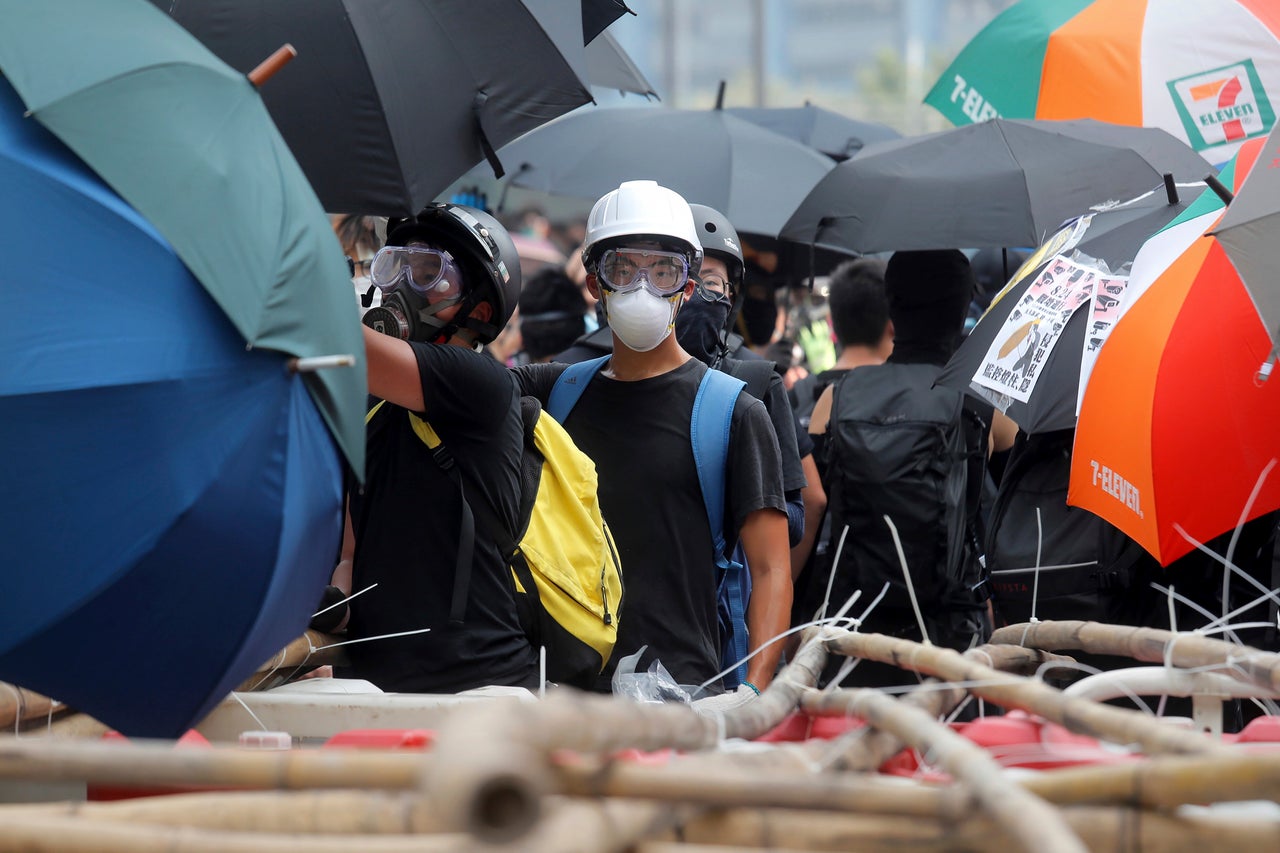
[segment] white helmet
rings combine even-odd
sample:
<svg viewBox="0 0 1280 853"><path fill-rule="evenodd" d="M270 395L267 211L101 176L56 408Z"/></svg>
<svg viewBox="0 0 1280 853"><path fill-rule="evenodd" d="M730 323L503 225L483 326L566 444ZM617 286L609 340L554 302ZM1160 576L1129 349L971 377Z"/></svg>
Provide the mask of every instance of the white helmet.
<svg viewBox="0 0 1280 853"><path fill-rule="evenodd" d="M681 195L651 180L624 181L619 187L600 198L593 207L588 218L583 255L584 266L593 272L601 254L608 247L640 237L648 237L671 246L671 250L684 252L688 257L691 269L695 271L700 267L703 253L690 207Z"/></svg>

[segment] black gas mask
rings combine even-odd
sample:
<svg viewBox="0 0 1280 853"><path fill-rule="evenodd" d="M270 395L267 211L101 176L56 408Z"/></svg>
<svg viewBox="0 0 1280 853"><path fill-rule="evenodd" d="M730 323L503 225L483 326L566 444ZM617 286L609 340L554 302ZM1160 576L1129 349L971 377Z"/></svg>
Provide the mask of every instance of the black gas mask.
<svg viewBox="0 0 1280 853"><path fill-rule="evenodd" d="M432 342L446 340L456 332L458 325L439 320L435 314L450 306L465 302L462 274L455 260L447 251L420 245L386 246L376 254L369 268L372 284L383 292L381 305L370 309L363 315L363 323L378 332L409 341ZM465 315L470 312L465 308L458 313Z"/></svg>

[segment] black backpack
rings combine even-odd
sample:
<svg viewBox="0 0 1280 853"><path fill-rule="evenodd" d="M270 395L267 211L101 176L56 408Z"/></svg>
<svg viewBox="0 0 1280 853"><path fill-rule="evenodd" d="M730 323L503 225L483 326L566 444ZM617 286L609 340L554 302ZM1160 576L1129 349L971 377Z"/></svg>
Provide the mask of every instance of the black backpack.
<svg viewBox="0 0 1280 853"><path fill-rule="evenodd" d="M991 582L997 623L1013 624L1028 621L1033 615L1039 619L1108 621L1108 602L1129 586L1129 574L1122 560L1108 559L1110 527L1091 512L1066 504L1074 429L1029 435L1020 433L1002 478L988 525L986 556Z"/></svg>
<svg viewBox="0 0 1280 853"><path fill-rule="evenodd" d="M923 611L977 608L988 595L979 544L977 492L968 486L971 469L985 471L987 425L965 405L963 395L954 389L932 386L941 368L928 364L888 364L852 369L835 385L828 439L828 479L832 522L829 552L840 559L833 569L830 614L856 589L863 590L862 604L869 604L887 582L890 588L881 606L896 611L911 607L901 564L885 515L894 520L914 590Z"/></svg>

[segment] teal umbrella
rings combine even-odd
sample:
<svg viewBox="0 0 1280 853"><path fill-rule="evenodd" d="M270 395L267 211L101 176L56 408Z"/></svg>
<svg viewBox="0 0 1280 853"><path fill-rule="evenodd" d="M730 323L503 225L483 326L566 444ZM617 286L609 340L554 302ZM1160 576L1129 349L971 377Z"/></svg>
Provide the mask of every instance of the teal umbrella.
<svg viewBox="0 0 1280 853"><path fill-rule="evenodd" d="M319 202L247 77L226 65L166 15L144 0L0 0L0 70L23 100L30 115L55 134L159 231L252 347L275 350L302 358L354 354L359 366L324 368L306 376L307 387L354 471L363 477L365 381L361 327L343 255Z"/></svg>

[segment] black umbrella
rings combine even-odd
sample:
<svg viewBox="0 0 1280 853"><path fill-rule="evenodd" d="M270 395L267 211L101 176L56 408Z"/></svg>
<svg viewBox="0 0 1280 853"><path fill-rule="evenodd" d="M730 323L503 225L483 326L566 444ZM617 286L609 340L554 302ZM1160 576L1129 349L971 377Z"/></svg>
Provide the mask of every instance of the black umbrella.
<svg viewBox="0 0 1280 853"><path fill-rule="evenodd" d="M1192 149L1163 130L1114 125L1091 120L1061 121L996 119L932 134L872 144L834 169L809 193L782 230L783 238L866 252L918 249L1036 246L1064 221L1107 201L1133 198L1160 185L1165 172L1182 181L1201 180L1209 167Z"/></svg>
<svg viewBox="0 0 1280 853"><path fill-rule="evenodd" d="M740 232L775 236L792 210L825 173L833 167L833 161L802 144L738 118L723 110L684 110L656 107L648 108L602 108L572 113L533 131L498 151L516 186L585 199L596 199L628 180L650 179L676 191L691 203L706 204L724 213Z"/></svg>
<svg viewBox="0 0 1280 853"><path fill-rule="evenodd" d="M525 132L592 100L587 84L583 7L556 0L402 0L393 3L346 0L209 0L203 2L153 0L232 67L248 71L286 42L296 47L299 56L263 86L262 95L271 114L327 211L405 216L416 211L487 155L500 172L492 151Z"/></svg>
<svg viewBox="0 0 1280 853"><path fill-rule="evenodd" d="M1162 190L1138 200L1092 214L1077 233L1078 243L1062 245L1074 225L1064 229L1036 252L994 301L947 364L936 382L983 397L981 387L971 381L981 367L992 344L1004 332L1008 318L1045 266L1060 252L1069 258L1076 254L1101 261L1114 273L1132 261L1144 242L1182 212L1198 192L1179 193ZM1042 365L1033 391L1025 403L1013 399L1005 412L1024 432L1035 433L1074 428L1076 421L1076 403L1080 380L1082 354L1094 335L1092 314L1087 303L1074 312Z"/></svg>
<svg viewBox="0 0 1280 853"><path fill-rule="evenodd" d="M581 0L581 9L583 44L589 44L615 21L625 14L637 14L621 0Z"/></svg>
<svg viewBox="0 0 1280 853"><path fill-rule="evenodd" d="M847 159L869 144L901 138L901 133L886 125L858 120L833 111L805 103L802 107L754 108L727 108L728 112L773 131L797 140L839 161Z"/></svg>

